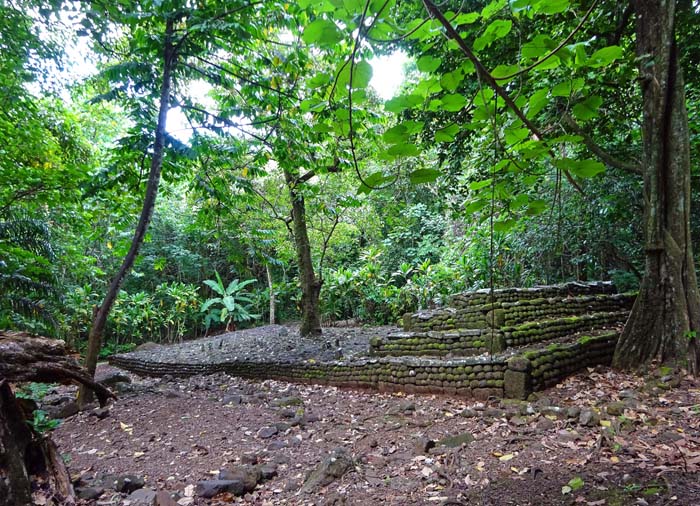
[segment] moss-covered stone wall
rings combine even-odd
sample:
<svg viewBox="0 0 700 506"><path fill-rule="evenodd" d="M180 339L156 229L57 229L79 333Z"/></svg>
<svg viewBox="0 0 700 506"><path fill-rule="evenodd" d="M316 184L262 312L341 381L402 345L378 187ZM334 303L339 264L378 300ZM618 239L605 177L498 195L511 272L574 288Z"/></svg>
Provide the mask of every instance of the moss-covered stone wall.
<svg viewBox="0 0 700 506"><path fill-rule="evenodd" d="M508 302L504 301L487 302L459 308L455 307L444 308L404 315L402 324L405 331L421 332L460 329L477 329L491 327L500 328L504 326L513 326L530 321L550 319L567 316L579 316L588 313L630 311L636 296L628 294L597 294L566 297L539 297ZM536 289L531 289L533 294ZM550 292L548 288L544 292Z"/></svg>
<svg viewBox="0 0 700 506"><path fill-rule="evenodd" d="M151 376L186 376L224 372L237 376L254 379L275 379L293 382L306 382L356 388L370 388L385 391L403 391L409 393L438 393L483 398L503 395L503 378L507 366L504 358L443 360L433 359L416 359L409 357L353 360L324 363L313 362L289 363L258 363L237 361L202 364L192 364L150 361L138 352L116 355L109 360L111 364L139 374Z"/></svg>
<svg viewBox="0 0 700 506"><path fill-rule="evenodd" d="M391 334L385 338L375 338L370 341L370 351L372 355L381 356L401 356L405 355L418 356L473 356L485 353L496 353L504 350L504 333L487 329L469 329L463 328L444 331L410 332L400 332Z"/></svg>
<svg viewBox="0 0 700 506"><path fill-rule="evenodd" d="M259 363L238 361L191 364L175 362L155 361L149 358L147 351L122 354L110 358L111 364L139 374L153 376L187 376L220 372L251 379L275 379L293 382L315 383L354 388L369 388L384 391L402 391L408 393L435 393L477 398L500 397L526 398L531 392L549 387L583 368L610 362L619 334L612 332L592 337L581 338L575 343L556 345L510 357L499 355L475 358L447 359L431 359L412 357L386 357L374 359L356 359L351 361L286 363L276 362Z"/></svg>
<svg viewBox="0 0 700 506"><path fill-rule="evenodd" d="M477 305L483 299L470 297L469 305L459 308L446 308L409 314L404 317L405 331L392 334L384 338L375 338L370 343L370 352L375 356L405 355L428 356L473 356L485 353L498 353L509 347L529 345L550 341L576 333L624 323L634 302L634 295L605 293L552 297L547 298L535 295L548 295L574 290L608 291L613 286L608 283L598 283L583 285L576 283L523 290L513 289L500 291L497 295L502 299L493 303ZM505 300L515 294L524 295L528 298L511 302Z"/></svg>
<svg viewBox="0 0 700 506"><path fill-rule="evenodd" d="M515 288L495 289L492 297L489 289L484 289L453 295L449 305L455 308L464 308L487 304L492 302L503 303L545 298L563 298L583 295L614 294L616 290L611 282L595 281L597 282L572 282L555 285L539 286L528 288Z"/></svg>

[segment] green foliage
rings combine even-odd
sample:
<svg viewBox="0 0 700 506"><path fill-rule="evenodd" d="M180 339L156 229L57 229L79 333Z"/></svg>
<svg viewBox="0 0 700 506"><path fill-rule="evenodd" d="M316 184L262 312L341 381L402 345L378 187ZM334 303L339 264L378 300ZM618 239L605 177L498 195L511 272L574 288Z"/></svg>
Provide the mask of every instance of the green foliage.
<svg viewBox="0 0 700 506"><path fill-rule="evenodd" d="M55 276L52 267L55 256L47 224L42 220L21 215L9 215L4 220L0 216L0 291L4 294L0 299L0 327L16 328L49 334L55 334L56 322L50 303L56 300Z"/></svg>
<svg viewBox="0 0 700 506"><path fill-rule="evenodd" d="M583 479L577 476L571 479L566 485L562 487L562 494L565 495L578 490L582 488L585 483Z"/></svg>
<svg viewBox="0 0 700 506"><path fill-rule="evenodd" d="M42 383L31 382L20 386L15 393L16 398L28 399L37 402L41 401L55 385ZM57 428L62 421L54 419L50 419L45 411L38 409L33 411L33 419L26 421L32 426L36 432L42 434Z"/></svg>
<svg viewBox="0 0 700 506"><path fill-rule="evenodd" d="M41 434L48 432L55 429L61 424L61 420L55 419L51 419L45 411L41 410L35 410L33 413L33 419L27 421L34 429L37 432Z"/></svg>
<svg viewBox="0 0 700 506"><path fill-rule="evenodd" d="M162 342L182 341L185 337L197 335L202 326L201 316L199 310L201 303L197 287L179 282L158 284L152 292L140 291L132 293L121 290L109 316L106 331L106 343L102 353L102 357L122 351L129 351L133 344L147 341ZM66 294L64 301L66 311L64 321L64 332L70 342L77 345L87 337L93 316L93 310L100 301L99 295L89 284L81 287L76 287Z"/></svg>
<svg viewBox="0 0 700 506"><path fill-rule="evenodd" d="M43 400L50 390L57 385L52 384L32 382L20 386L15 393L15 397L32 400L36 402Z"/></svg>
<svg viewBox="0 0 700 506"><path fill-rule="evenodd" d="M107 341L102 346L98 355L99 359L106 359L113 355L122 353L126 353L134 350L138 345L134 342L128 342L121 344L114 341ZM132 339L138 339L134 336L125 336L124 338L125 340Z"/></svg>
<svg viewBox="0 0 700 506"><path fill-rule="evenodd" d="M215 293L220 296L207 299L201 306L200 311L205 315L204 322L206 329L209 329L212 323L225 323L227 330L234 322L244 322L260 318L260 314L251 314L252 301L251 297L245 292L244 288L257 280L251 279L241 281L234 279L226 286L222 280L218 272L215 272L216 280L205 280L204 283Z"/></svg>

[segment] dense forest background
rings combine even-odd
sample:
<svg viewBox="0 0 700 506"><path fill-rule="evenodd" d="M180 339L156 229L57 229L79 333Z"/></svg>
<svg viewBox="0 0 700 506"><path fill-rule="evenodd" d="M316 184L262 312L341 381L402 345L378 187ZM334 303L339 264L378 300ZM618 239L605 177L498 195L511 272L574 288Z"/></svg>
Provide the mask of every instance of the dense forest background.
<svg viewBox="0 0 700 506"><path fill-rule="evenodd" d="M47 5L22 1L0 3L0 137L0 328L17 328L62 338L83 349L98 306L132 245L161 131L162 171L155 207L141 247L105 322L106 353L147 341L172 342L233 326L298 319L305 298L303 244L306 235L321 322L396 323L404 313L445 303L451 293L484 287L527 286L571 280L612 279L621 291L636 290L644 272L642 148L642 108L632 4L613 2L473 2L442 9L530 120L536 121L546 140L530 132L451 42L440 36L440 25L415 2L325 2L136 2ZM697 252L700 239L698 73L700 54L695 3L678 1L677 32L681 64L685 72L691 160L691 238ZM373 57L400 51L408 55L405 81L395 97L385 102L370 85ZM163 103L171 118L162 126Z"/></svg>

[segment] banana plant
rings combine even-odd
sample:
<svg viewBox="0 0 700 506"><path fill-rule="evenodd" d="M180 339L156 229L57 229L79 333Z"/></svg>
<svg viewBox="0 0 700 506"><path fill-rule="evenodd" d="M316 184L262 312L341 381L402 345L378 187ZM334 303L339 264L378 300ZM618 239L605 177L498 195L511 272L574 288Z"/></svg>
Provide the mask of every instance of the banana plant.
<svg viewBox="0 0 700 506"><path fill-rule="evenodd" d="M251 314L251 308L252 300L249 295L244 292L244 288L250 284L254 283L255 279L250 279L241 281L235 279L226 287L219 274L215 272L216 276L216 280L204 280L204 283L212 289L219 296L209 299L202 304L201 312L205 314L205 324L207 331L213 322L226 323L226 331L235 330L235 323L237 322L253 320L259 318L260 314Z"/></svg>

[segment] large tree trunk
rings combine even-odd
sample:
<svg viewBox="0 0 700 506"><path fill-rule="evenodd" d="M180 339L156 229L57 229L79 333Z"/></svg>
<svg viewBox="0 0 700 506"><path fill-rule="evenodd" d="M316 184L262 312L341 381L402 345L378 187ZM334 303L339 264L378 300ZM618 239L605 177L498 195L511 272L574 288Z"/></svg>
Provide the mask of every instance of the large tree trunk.
<svg viewBox="0 0 700 506"><path fill-rule="evenodd" d="M170 102L171 74L177 59L176 51L172 41L173 31L173 19L168 19L166 23L165 40L163 58L163 72L160 96L159 111L149 175L141 214L128 252L109 286L103 302L96 312L88 338L88 345L85 365L90 375L94 377L103 335L107 320L125 277L130 271L137 257L151 220L156 201L160 180L164 153L166 120ZM90 401L91 393L82 387L79 394L79 403L83 405Z"/></svg>
<svg viewBox="0 0 700 506"><path fill-rule="evenodd" d="M637 51L643 97L643 122L642 126L645 215L646 267L638 298L617 347L613 363L619 368L636 368L654 360L678 364L687 359L689 370L696 375L698 371L698 353L695 334L700 323L700 301L690 238L690 160L688 123L683 80L674 33L675 1L638 0L636 4L637 18Z"/></svg>
<svg viewBox="0 0 700 506"><path fill-rule="evenodd" d="M304 196L297 189L298 179L289 170L284 170L285 180L289 191L292 208L292 224L299 271L300 284L302 292L301 307L302 312L301 316L300 335L305 336L321 336L321 328L319 310L319 299L322 283L315 275L307 226Z"/></svg>
<svg viewBox="0 0 700 506"><path fill-rule="evenodd" d="M49 437L36 433L26 420L31 419L31 408L27 413L15 397L9 383L33 381L44 382L80 383L95 390L102 404L114 395L103 386L95 383L67 351L63 341L34 337L24 333L0 331L0 506L26 506L35 503L32 496L32 481L39 485L35 490L36 499L46 499L45 504L73 504L74 495L69 475L55 445Z"/></svg>

